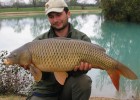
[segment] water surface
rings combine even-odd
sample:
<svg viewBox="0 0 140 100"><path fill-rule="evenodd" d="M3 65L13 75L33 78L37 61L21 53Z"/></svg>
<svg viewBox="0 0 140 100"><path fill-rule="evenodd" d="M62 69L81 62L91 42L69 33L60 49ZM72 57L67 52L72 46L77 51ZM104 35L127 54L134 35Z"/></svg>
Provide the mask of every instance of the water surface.
<svg viewBox="0 0 140 100"><path fill-rule="evenodd" d="M95 43L105 48L108 55L109 55L116 59L125 64L137 74L140 79L140 72L139 74L140 68L140 44L139 46L140 41L139 36L140 38L140 24L122 22L104 21L100 14L73 14L70 19L69 21L73 24L75 28L85 33L89 36L93 43ZM9 52L26 43L33 40L35 37L49 30L50 25L48 21L46 16L41 15L39 16L26 17L12 18L0 19L0 51L3 50L8 50ZM106 97L110 97L124 99L128 99L140 97L140 81L139 79L135 81L129 80L125 78L121 77L120 84L120 92L117 92L110 79L106 72L96 69L92 69L92 70L88 72L88 74L92 79L93 80L92 87L92 92L91 96Z"/></svg>

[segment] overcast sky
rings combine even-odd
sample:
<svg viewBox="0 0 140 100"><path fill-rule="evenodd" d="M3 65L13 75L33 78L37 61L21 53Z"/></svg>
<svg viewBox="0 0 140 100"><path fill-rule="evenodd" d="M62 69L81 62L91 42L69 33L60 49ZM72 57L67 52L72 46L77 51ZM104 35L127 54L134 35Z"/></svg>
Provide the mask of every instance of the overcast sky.
<svg viewBox="0 0 140 100"><path fill-rule="evenodd" d="M81 2L88 3L93 3L91 4L96 3L96 0L76 0L80 3L83 3ZM0 0L0 2L9 2L11 0ZM26 2L24 3L29 3L29 0L23 0Z"/></svg>
<svg viewBox="0 0 140 100"><path fill-rule="evenodd" d="M90 3L95 4L96 2L96 0L78 0L78 2L82 3L80 2L89 3L92 4Z"/></svg>

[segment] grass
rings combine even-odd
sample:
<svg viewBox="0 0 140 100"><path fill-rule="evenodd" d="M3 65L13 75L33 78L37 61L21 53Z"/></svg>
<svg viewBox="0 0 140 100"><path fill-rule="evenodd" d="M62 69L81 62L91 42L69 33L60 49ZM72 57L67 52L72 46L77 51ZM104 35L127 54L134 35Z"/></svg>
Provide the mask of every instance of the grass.
<svg viewBox="0 0 140 100"><path fill-rule="evenodd" d="M0 8L0 13L3 12L21 12L25 11L23 12L30 11L44 11L45 8L43 7L32 7L28 8L17 8L19 9L15 8ZM85 7L84 9L80 9L82 8L79 6L75 6L77 7L69 7L70 10L99 10L101 9L97 7Z"/></svg>
<svg viewBox="0 0 140 100"><path fill-rule="evenodd" d="M44 16L44 11L45 13L44 8L45 7L32 7L28 8L17 8L19 9L15 8L0 8L0 18L6 18L13 17L17 17L30 16L43 14ZM73 13L77 13L75 14L84 13L101 13L102 10L98 7L85 7L83 11L83 9L80 8L82 7L77 6L75 7L69 7L69 8L72 14Z"/></svg>
<svg viewBox="0 0 140 100"><path fill-rule="evenodd" d="M2 8L0 9L0 13L3 12L15 12L28 11L44 11L44 7L37 7L33 8L35 7L31 7L29 8L17 8L19 9L15 8Z"/></svg>

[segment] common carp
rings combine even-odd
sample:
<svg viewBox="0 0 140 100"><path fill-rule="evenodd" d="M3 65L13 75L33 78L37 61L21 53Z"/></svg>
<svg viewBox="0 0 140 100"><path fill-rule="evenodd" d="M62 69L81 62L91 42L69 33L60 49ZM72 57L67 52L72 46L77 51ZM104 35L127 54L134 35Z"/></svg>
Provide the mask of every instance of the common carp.
<svg viewBox="0 0 140 100"><path fill-rule="evenodd" d="M4 64L9 65L11 65L18 64L26 69L29 69L31 73L34 77L35 81L40 81L42 76L42 71L49 72L54 72L54 75L56 79L60 84L64 85L65 81L68 76L67 71L69 71L73 70L75 66L80 65L80 62L83 61L90 63L93 67L94 68L103 69L101 70L106 70L112 81L117 90L119 90L119 85L120 75L122 75L127 78L132 80L137 79L137 77L135 73L130 70L127 66L123 64L106 54L105 49L95 44L90 43L85 41L72 39L64 38L51 38L49 39L37 40L27 43L24 45L15 50L8 56L4 59Z"/></svg>

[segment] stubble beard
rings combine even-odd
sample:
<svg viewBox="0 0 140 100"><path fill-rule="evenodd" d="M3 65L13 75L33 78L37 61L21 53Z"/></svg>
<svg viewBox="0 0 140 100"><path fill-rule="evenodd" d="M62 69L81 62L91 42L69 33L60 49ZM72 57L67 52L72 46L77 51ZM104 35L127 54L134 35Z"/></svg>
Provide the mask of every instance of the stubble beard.
<svg viewBox="0 0 140 100"><path fill-rule="evenodd" d="M68 20L61 28L57 28L53 26L51 27L56 31L60 31L64 29L69 25Z"/></svg>

